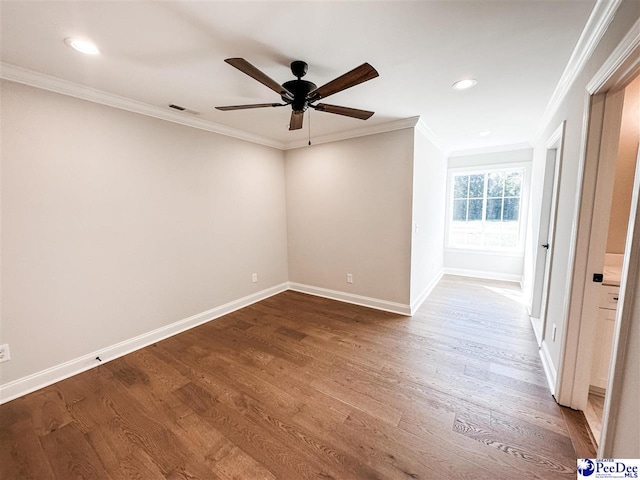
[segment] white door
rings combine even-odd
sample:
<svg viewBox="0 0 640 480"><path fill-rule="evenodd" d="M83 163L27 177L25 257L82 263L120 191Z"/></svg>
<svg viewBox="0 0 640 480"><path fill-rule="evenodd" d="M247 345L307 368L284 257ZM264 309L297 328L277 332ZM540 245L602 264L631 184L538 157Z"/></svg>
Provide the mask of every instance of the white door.
<svg viewBox="0 0 640 480"><path fill-rule="evenodd" d="M539 236L537 250L535 278L533 287L532 308L531 314L532 322L539 346L542 340L542 335L545 330L549 282L552 264L559 186L559 182L562 160L563 145L565 122L563 122L550 138L547 144L547 155L544 174Z"/></svg>

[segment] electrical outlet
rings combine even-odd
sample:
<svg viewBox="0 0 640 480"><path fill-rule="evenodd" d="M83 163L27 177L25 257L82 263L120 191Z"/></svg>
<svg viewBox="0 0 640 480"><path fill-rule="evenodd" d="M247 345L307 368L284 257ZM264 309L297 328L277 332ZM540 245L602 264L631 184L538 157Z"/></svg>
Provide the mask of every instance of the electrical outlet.
<svg viewBox="0 0 640 480"><path fill-rule="evenodd" d="M252 276L252 281L253 283L257 283L258 281L258 275L257 273L253 273Z"/></svg>
<svg viewBox="0 0 640 480"><path fill-rule="evenodd" d="M552 333L552 341L555 341L556 337L556 331L557 329L555 324L553 324Z"/></svg>
<svg viewBox="0 0 640 480"><path fill-rule="evenodd" d="M0 345L0 362L10 361L10 356L9 345L7 344L3 344L5 345Z"/></svg>
<svg viewBox="0 0 640 480"><path fill-rule="evenodd" d="M346 278L347 283L348 283L352 284L353 282L353 275L351 273L347 273L347 280Z"/></svg>

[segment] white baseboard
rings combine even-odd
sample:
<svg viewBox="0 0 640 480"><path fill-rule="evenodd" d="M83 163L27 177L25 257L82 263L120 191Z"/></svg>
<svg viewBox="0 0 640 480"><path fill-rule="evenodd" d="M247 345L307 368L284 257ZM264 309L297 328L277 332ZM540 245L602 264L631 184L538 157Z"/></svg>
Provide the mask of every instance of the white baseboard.
<svg viewBox="0 0 640 480"><path fill-rule="evenodd" d="M397 303L364 296L296 283L286 282L192 316L119 343L90 353L77 358L5 384L0 385L0 405L7 402L93 368L162 340L250 305L287 290L291 290L339 301L408 316L412 315L426 299L443 275L442 271L423 291L412 305ZM100 357L101 363L95 358Z"/></svg>
<svg viewBox="0 0 640 480"><path fill-rule="evenodd" d="M550 353L547 346L547 342L543 341L539 351L540 356L549 387L552 395L555 396L556 390L557 376L557 372L555 368L551 359Z"/></svg>
<svg viewBox="0 0 640 480"><path fill-rule="evenodd" d="M504 281L520 283L521 279L521 275L493 272L489 272L477 270L462 269L458 268L445 267L443 270L444 274L477 278L483 279Z"/></svg>
<svg viewBox="0 0 640 480"><path fill-rule="evenodd" d="M364 296L338 291L298 283L290 282L289 285L290 290L296 291L330 299L380 310L407 316L411 316L411 309L410 305L392 302Z"/></svg>
<svg viewBox="0 0 640 480"><path fill-rule="evenodd" d="M531 326L533 331L536 338L536 341L539 348L541 347L542 337L542 333L541 329L536 328L536 324L539 324L541 328L542 321L539 318L531 316L530 310L528 308L528 314L530 321Z"/></svg>
<svg viewBox="0 0 640 480"><path fill-rule="evenodd" d="M108 347L93 352L83 356L16 380L0 386L0 404L4 403L70 377L167 338L245 307L287 290L290 285L286 282L244 297L157 329ZM101 357L102 363L97 361L95 357Z"/></svg>
<svg viewBox="0 0 640 480"><path fill-rule="evenodd" d="M416 312L431 293L438 283L442 278L445 272L441 269L432 280L426 287L418 296L415 301L411 303L410 310L412 315Z"/></svg>

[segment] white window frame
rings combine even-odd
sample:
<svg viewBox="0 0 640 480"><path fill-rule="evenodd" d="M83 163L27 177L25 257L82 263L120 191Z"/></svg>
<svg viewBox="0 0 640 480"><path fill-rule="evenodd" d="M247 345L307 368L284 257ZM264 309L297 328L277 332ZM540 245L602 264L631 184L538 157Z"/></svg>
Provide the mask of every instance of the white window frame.
<svg viewBox="0 0 640 480"><path fill-rule="evenodd" d="M459 252L480 254L514 256L524 257L526 231L528 215L531 168L531 162L516 162L514 163L501 163L486 165L449 168L447 175L447 189L444 248L446 252ZM449 235L453 218L453 184L455 176L462 176L514 170L523 170L523 175L520 196L520 204L518 238L518 246L506 248L495 248L466 246L462 247L450 245Z"/></svg>

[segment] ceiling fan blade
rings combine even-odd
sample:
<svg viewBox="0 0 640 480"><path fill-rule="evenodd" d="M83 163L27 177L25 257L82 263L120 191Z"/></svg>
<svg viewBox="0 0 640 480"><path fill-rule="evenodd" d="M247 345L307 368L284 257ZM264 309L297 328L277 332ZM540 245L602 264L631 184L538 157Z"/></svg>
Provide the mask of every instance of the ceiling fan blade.
<svg viewBox="0 0 640 480"><path fill-rule="evenodd" d="M313 101L328 97L328 96L349 88L379 76L378 72L369 63L364 63L358 67L333 80L311 92L307 96L308 101Z"/></svg>
<svg viewBox="0 0 640 480"><path fill-rule="evenodd" d="M237 110L268 107L274 107L285 106L288 104L280 103L264 103L262 104L253 104L241 105L227 106L215 107L216 109L224 111L228 111Z"/></svg>
<svg viewBox="0 0 640 480"><path fill-rule="evenodd" d="M229 58L224 61L229 64L258 81L282 96L283 95L293 99L293 94L281 85L254 66L242 58Z"/></svg>
<svg viewBox="0 0 640 480"><path fill-rule="evenodd" d="M319 111L341 115L355 118L365 120L371 117L375 112L358 109L346 107L321 103L316 105L311 107Z"/></svg>
<svg viewBox="0 0 640 480"><path fill-rule="evenodd" d="M298 112L292 111L292 113L290 119L289 130L294 130L301 129L303 124L303 122L304 112Z"/></svg>

